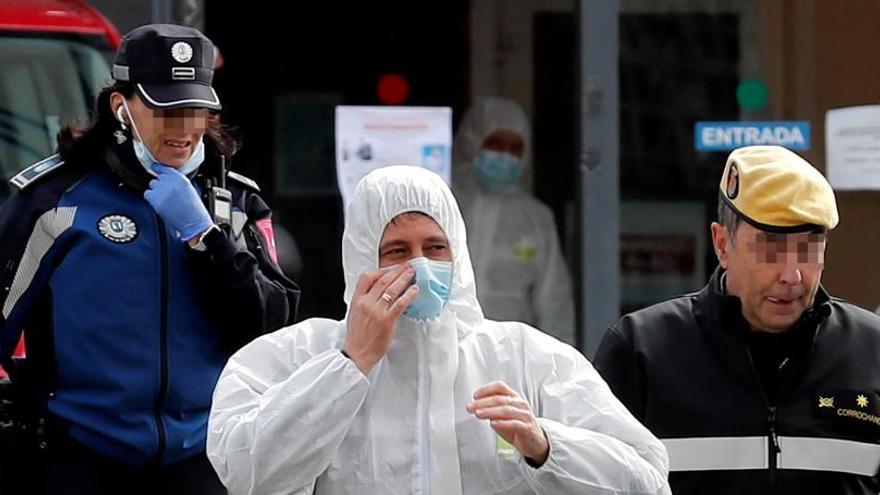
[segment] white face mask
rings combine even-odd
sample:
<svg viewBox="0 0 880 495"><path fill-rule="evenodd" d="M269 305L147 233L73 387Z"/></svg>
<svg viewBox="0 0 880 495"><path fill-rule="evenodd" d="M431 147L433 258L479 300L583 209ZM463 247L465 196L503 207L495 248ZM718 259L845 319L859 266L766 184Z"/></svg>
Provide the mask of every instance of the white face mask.
<svg viewBox="0 0 880 495"><path fill-rule="evenodd" d="M123 97L122 102L132 127L135 139L132 140L135 154L142 167L152 176L157 176L152 170L153 163L167 166L160 162L155 158L143 142L135 122L124 98ZM182 174L187 175L197 170L204 160L205 153L203 138L200 138L195 148L188 159L179 167L174 167Z"/></svg>

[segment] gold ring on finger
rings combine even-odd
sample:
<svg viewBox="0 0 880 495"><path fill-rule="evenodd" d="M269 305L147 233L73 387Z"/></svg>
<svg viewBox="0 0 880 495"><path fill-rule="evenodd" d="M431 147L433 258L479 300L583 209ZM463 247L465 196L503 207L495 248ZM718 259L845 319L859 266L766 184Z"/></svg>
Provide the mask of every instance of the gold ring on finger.
<svg viewBox="0 0 880 495"><path fill-rule="evenodd" d="M381 300L382 299L388 303L392 303L393 299L393 298L388 292L384 292L381 296Z"/></svg>

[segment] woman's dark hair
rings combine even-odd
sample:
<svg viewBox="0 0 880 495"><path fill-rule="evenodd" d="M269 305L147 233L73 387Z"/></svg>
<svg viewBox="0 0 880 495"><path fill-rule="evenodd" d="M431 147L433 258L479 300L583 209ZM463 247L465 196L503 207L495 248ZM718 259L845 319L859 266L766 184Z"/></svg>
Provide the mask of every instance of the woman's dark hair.
<svg viewBox="0 0 880 495"><path fill-rule="evenodd" d="M92 114L88 123L74 122L62 128L58 135L58 151L66 161L74 163L81 163L97 156L111 134L120 129L119 123L110 106L110 97L114 92L118 92L128 99L136 92L132 83L123 81L114 81L114 83L102 89L97 98L96 108ZM206 131L206 139L217 148L220 153L227 156L233 156L240 147L240 140L234 136L234 130L222 123L218 113L212 112L208 119L208 127Z"/></svg>

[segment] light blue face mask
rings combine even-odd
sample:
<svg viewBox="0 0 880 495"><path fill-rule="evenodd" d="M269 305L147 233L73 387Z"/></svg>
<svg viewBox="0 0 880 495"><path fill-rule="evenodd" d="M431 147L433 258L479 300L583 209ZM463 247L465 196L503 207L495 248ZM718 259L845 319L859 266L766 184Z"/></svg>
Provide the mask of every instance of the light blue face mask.
<svg viewBox="0 0 880 495"><path fill-rule="evenodd" d="M452 281L452 262L431 260L424 257L417 257L407 261L415 271L415 277L414 284L419 286L419 292L412 304L405 310L404 315L410 318L418 320L429 320L437 318L448 300ZM400 265L396 264L391 266L383 267L381 271L388 271Z"/></svg>
<svg viewBox="0 0 880 495"><path fill-rule="evenodd" d="M523 164L522 160L508 153L499 152L490 150L483 150L473 159L472 166L480 182L485 189L491 192L495 192L508 188L517 183L523 170Z"/></svg>
<svg viewBox="0 0 880 495"><path fill-rule="evenodd" d="M135 155L142 166L150 175L156 176L152 169L152 164L166 165L157 160L143 143L136 125L130 111L124 98L122 102L125 109L129 116L129 122L131 123L135 136L132 140ZM200 138L198 143L189 157L181 166L175 168L182 174L187 175L195 171L203 163L205 154L203 138Z"/></svg>

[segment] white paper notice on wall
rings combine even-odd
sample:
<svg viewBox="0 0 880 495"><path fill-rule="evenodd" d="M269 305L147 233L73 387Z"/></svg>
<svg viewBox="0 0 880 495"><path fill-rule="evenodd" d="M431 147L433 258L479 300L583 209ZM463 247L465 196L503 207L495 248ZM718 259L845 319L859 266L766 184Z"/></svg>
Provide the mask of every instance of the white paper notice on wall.
<svg viewBox="0 0 880 495"><path fill-rule="evenodd" d="M374 169L390 165L414 165L429 169L439 174L449 184L451 177L452 110L448 107L360 106L336 106L335 118L336 166L338 182L344 205L348 204L349 199L360 179Z"/></svg>
<svg viewBox="0 0 880 495"><path fill-rule="evenodd" d="M880 190L880 105L868 105L834 109L827 112L825 121L826 139L826 174L833 188L837 190Z"/></svg>

